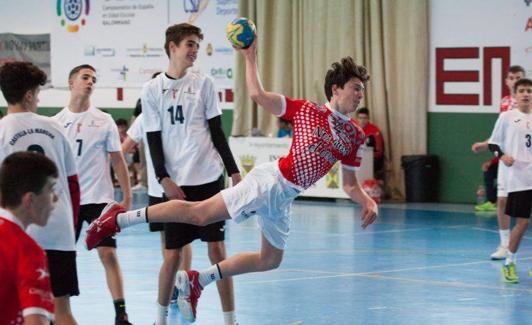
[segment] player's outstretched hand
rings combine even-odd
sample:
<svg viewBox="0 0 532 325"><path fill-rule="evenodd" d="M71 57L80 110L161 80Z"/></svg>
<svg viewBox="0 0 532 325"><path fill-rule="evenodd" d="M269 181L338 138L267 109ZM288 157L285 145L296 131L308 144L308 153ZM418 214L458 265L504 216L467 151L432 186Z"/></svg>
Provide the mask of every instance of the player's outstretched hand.
<svg viewBox="0 0 532 325"><path fill-rule="evenodd" d="M378 207L376 203L371 199L368 200L368 201L363 207L361 218L362 222L362 228L365 229L371 224L375 221L378 215Z"/></svg>

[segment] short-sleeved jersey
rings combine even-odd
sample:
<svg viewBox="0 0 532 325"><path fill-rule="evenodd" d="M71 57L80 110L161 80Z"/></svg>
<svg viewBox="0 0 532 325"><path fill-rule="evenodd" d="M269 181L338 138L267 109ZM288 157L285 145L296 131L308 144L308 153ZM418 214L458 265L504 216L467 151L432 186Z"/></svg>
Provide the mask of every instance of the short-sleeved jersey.
<svg viewBox="0 0 532 325"><path fill-rule="evenodd" d="M336 162L340 160L343 168L350 170L356 170L360 167L365 136L363 130L356 124L354 120L330 108L328 104L321 106L306 100L296 100L284 97L282 111L280 117L293 123L293 134L292 143L288 155L279 159L279 167L284 177L293 184L306 189L315 183L329 171Z"/></svg>
<svg viewBox="0 0 532 325"><path fill-rule="evenodd" d="M490 138L489 143L498 145L504 153L514 158L514 164L506 169L506 188L508 192L522 191L532 189L532 113L526 114L517 109L512 109L500 115L495 125L494 129Z"/></svg>
<svg viewBox="0 0 532 325"><path fill-rule="evenodd" d="M110 173L110 162L109 153L121 151L120 139L117 126L110 114L105 113L96 108L91 107L86 111L79 113L74 113L67 106L52 118L59 122L63 127L71 146L79 173L79 177L81 196L81 205L87 204L106 203L114 201L114 190Z"/></svg>
<svg viewBox="0 0 532 325"><path fill-rule="evenodd" d="M41 315L53 321L54 306L53 295L51 289L47 259L44 251L34 240L25 233L19 220L7 210L0 209L0 278L2 282L0 286L0 324L23 324L25 316L32 315Z"/></svg>
<svg viewBox="0 0 532 325"><path fill-rule="evenodd" d="M58 199L47 224L44 228L32 224L27 228L27 232L42 247L47 250L75 251L75 246L73 220L73 211L67 177L78 174L70 145L60 125L51 118L28 112L9 114L0 121L0 163L8 155L14 152L25 151L35 151L43 153L55 163L59 172L59 177L57 181L57 187Z"/></svg>
<svg viewBox="0 0 532 325"><path fill-rule="evenodd" d="M500 106L500 113L517 108L517 102L511 95L507 95L501 99Z"/></svg>
<svg viewBox="0 0 532 325"><path fill-rule="evenodd" d="M146 159L146 163L148 183L148 195L155 197L163 197L164 190L157 180L155 174L149 148L147 144L146 134L143 127L143 114L140 114L135 120L128 130L127 133L132 140L137 143L143 141L145 145L143 146Z"/></svg>
<svg viewBox="0 0 532 325"><path fill-rule="evenodd" d="M171 79L164 72L149 81L144 85L141 95L144 132L161 131L163 149L166 169L170 177L179 185L198 185L212 182L219 178L223 171L222 161L212 142L208 120L221 114L214 85L211 78L197 71L189 70L182 79Z"/></svg>

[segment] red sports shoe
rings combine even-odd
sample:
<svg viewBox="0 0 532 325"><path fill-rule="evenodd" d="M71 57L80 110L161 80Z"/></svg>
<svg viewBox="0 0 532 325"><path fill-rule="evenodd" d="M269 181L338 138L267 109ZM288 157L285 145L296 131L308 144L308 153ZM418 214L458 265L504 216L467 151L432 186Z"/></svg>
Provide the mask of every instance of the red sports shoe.
<svg viewBox="0 0 532 325"><path fill-rule="evenodd" d="M101 215L97 219L92 222L86 232L87 235L85 240L88 251L89 250L93 249L96 245L106 238L114 235L121 231L117 224L117 215L120 213L126 212L126 210L123 206L116 202L111 202L103 209Z"/></svg>
<svg viewBox="0 0 532 325"><path fill-rule="evenodd" d="M196 271L189 270L191 271L181 271L177 272L176 277L176 285L179 291L178 299L177 303L180 312L185 319L193 323L196 319L196 309L198 302L202 289L199 283L199 273Z"/></svg>

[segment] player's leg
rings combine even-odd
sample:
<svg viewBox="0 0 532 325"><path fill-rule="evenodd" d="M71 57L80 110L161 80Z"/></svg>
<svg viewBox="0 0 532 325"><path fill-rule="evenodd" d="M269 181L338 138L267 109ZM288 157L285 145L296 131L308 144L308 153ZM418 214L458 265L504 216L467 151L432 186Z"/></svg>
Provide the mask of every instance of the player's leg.
<svg viewBox="0 0 532 325"><path fill-rule="evenodd" d="M60 297L54 297L54 325L76 325L78 324L75 319L73 315L71 310L69 296L64 296Z"/></svg>
<svg viewBox="0 0 532 325"><path fill-rule="evenodd" d="M519 245L528 227L529 223L530 215L532 211L532 190L527 191L513 192L509 194L506 210L506 214L516 217L516 223L511 232L508 250L508 255L502 270L505 281L514 283L518 282L518 278L515 272L516 256Z"/></svg>
<svg viewBox="0 0 532 325"><path fill-rule="evenodd" d="M223 278L216 283L222 307L222 311L224 312L224 319L226 325L232 325L236 324L235 305L233 282L232 277L228 276ZM208 253L211 264L217 264L226 259L226 250L224 241L208 242Z"/></svg>
<svg viewBox="0 0 532 325"><path fill-rule="evenodd" d="M123 279L121 269L116 251L116 239L111 237L107 237L98 244L97 249L99 258L104 268L106 278L106 282L112 298L115 311L115 324L119 324L123 325L130 324L128 321L128 316L126 312L126 305L124 292ZM92 216L91 219L100 214L105 207L107 205L105 204L87 204L82 206L83 215Z"/></svg>
<svg viewBox="0 0 532 325"><path fill-rule="evenodd" d="M508 248L510 236L510 216L507 215L505 211L506 209L506 203L508 194L506 191L506 173L504 167L501 167L502 163L503 162L499 162L499 166L497 176L497 218L499 227L500 243L495 252L491 254L491 259L498 260L505 259L507 255Z"/></svg>

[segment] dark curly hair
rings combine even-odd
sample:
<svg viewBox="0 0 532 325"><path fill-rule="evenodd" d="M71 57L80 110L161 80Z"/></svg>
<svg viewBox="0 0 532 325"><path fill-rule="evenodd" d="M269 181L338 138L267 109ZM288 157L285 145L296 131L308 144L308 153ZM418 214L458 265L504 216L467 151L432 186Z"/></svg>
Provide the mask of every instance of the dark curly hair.
<svg viewBox="0 0 532 325"><path fill-rule="evenodd" d="M355 77L361 80L365 84L370 78L366 68L361 65L357 65L350 56L342 58L340 62L335 62L331 65L332 69L328 70L325 79L324 89L327 98L329 101L332 97L332 86L336 85L341 88L350 80Z"/></svg>
<svg viewBox="0 0 532 325"><path fill-rule="evenodd" d="M7 62L0 69L0 88L7 102L13 105L22 102L23 98L27 91L31 90L32 91L45 84L47 79L47 74L36 66L29 62Z"/></svg>

